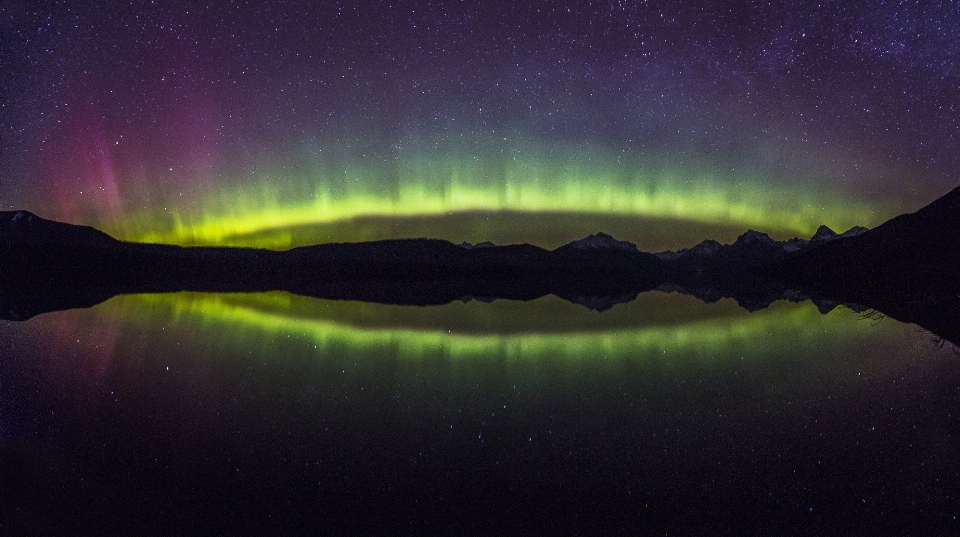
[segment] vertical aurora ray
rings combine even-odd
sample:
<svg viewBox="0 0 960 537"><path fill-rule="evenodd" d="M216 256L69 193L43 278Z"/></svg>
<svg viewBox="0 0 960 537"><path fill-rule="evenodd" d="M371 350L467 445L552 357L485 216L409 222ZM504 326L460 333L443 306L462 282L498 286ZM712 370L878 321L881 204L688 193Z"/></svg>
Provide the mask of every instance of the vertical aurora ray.
<svg viewBox="0 0 960 537"><path fill-rule="evenodd" d="M395 153L391 157L344 162L320 158L291 165L265 165L259 179L235 181L236 186L189 193L192 204L179 199L163 204L164 210L142 211L101 225L119 237L136 241L190 245L227 245L284 248L301 245L288 230L305 226L323 226L365 218L418 218L482 212L477 218L496 221L496 212L527 216L532 243L543 243L536 221L541 214L595 215L662 219L732 227L760 229L785 238L811 235L821 223L841 231L857 225L874 225L892 211L884 205L852 202L840 192L810 188L802 182L771 185L762 169L725 170L717 165L680 165L658 158L625 155L593 145L551 146L526 143L462 156L451 152ZM434 228L426 230L430 237L463 240L457 229L447 229L439 219ZM642 231L625 238L643 244ZM387 238L374 233L362 236L363 240Z"/></svg>
<svg viewBox="0 0 960 537"><path fill-rule="evenodd" d="M100 229L122 240L284 249L313 243L411 237L535 244L550 248L601 230L649 251L689 247L707 238L729 243L750 227L780 239L811 236L818 227L872 226L921 207L957 186L960 175L960 10L953 2L531 2L43 2L16 0L0 3L0 207ZM24 322L0 321L0 460L14 471L1 525L12 534L103 533L243 533L256 526L292 534L310 525L349 535L387 528L485 527L506 534L525 524L564 532L623 533L623 527L696 533L711 525L738 534L789 523L817 535L827 528L942 534L957 526L958 433L960 361L916 327L888 319L879 325L843 308L822 316L811 303L784 303L750 314L728 299L705 305L692 297L653 292L599 313L551 296L529 302L459 302L427 309L318 300L281 293L120 295L94 307L44 314ZM458 517L462 505L480 506L476 517Z"/></svg>
<svg viewBox="0 0 960 537"><path fill-rule="evenodd" d="M806 6L745 6L751 25L720 11L637 4L602 7L595 3L554 10L511 3L480 7L457 3L414 12L397 4L316 5L306 2L276 10L255 4L212 6L151 5L148 13L133 5L93 4L79 8L13 6L4 24L7 98L0 110L0 126L6 134L0 154L0 202L8 209L26 209L52 219L97 226L122 239L187 244L228 244L283 248L303 243L295 227L327 227L367 218L430 218L452 214L513 212L529 216L532 243L545 243L536 221L542 214L651 218L766 231L780 238L809 235L822 223L839 231L854 225L870 226L924 205L956 184L957 136L956 10L912 4L846 7L832 16L814 16ZM432 236L456 239L457 232L436 221L422 230ZM383 229L351 233L350 240L384 238ZM893 54L885 44L915 42ZM621 238L644 244L640 231ZM930 21L928 26L903 25L904 20ZM339 230L317 234L336 241Z"/></svg>

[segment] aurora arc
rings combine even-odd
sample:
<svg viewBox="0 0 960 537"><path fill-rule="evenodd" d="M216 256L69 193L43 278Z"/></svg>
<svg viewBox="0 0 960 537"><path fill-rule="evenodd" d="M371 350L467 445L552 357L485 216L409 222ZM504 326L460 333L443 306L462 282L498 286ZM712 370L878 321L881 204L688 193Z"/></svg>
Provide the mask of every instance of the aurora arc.
<svg viewBox="0 0 960 537"><path fill-rule="evenodd" d="M620 159L612 152L593 147L530 157L523 153L498 157L399 157L386 164L300 165L262 174L254 183L190 194L199 201L127 215L102 223L107 230L126 240L154 243L261 247L279 249L301 246L289 230L298 226L327 225L367 217L398 218L432 217L481 212L484 218L495 219L498 212L529 215L534 228L537 214L608 215L623 218L654 218L756 229L785 238L808 237L823 223L840 232L856 225L875 226L889 210L876 204L854 203L835 192L795 185L769 186L760 172L719 171L715 168L638 163L636 159ZM430 237L459 241L464 239L457 232L437 224ZM391 238L370 234L362 240ZM642 236L623 237L642 244ZM533 232L530 243L541 243Z"/></svg>
<svg viewBox="0 0 960 537"><path fill-rule="evenodd" d="M339 348L368 349L391 348L410 360L439 354L452 359L483 359L492 356L529 360L556 359L568 360L628 358L664 352L713 361L726 359L730 349L739 349L738 356L743 359L743 341L752 341L758 336L776 347L784 337L807 340L829 338L843 340L869 327L850 311L833 311L824 317L811 302L798 305L776 304L765 311L748 314L730 301L706 306L693 297L655 292L624 309L645 308L649 301L662 302L687 311L692 304L697 311L713 313L695 320L644 326L635 314L620 318L633 320L633 325L614 322L574 331L533 329L510 333L459 330L454 327L432 326L417 313L393 317L407 321L398 326L387 319L393 310L411 310L409 306L389 306L337 301L319 301L279 292L255 294L216 294L183 292L170 294L128 295L117 297L102 306L113 315L134 319L165 318L163 325L186 323L205 334L220 334L211 338L231 347L251 340L264 349L263 341L301 339L305 347L320 354ZM525 316L530 327L541 323L545 312L555 311L556 297L546 297L529 303L508 302L516 315ZM490 305L453 304L457 315L437 310L444 319L467 317L467 325L477 325L476 314ZM582 319L599 315L584 309L574 314ZM761 346L753 349L758 360L769 350ZM316 315L327 304L331 314ZM364 322L356 322L358 316L373 315Z"/></svg>

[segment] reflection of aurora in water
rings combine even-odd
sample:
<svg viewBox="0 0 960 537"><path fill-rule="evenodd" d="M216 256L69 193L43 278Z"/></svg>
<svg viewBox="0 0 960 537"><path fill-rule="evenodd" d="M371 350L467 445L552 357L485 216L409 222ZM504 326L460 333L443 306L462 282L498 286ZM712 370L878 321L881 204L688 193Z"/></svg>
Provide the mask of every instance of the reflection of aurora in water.
<svg viewBox="0 0 960 537"><path fill-rule="evenodd" d="M763 356L787 342L838 340L853 337L871 327L856 314L842 308L822 316L810 302L802 304L778 303L763 311L749 314L728 300L709 305L687 296L655 292L642 294L638 300L601 314L550 296L527 303L508 301L456 303L440 307L412 307L318 300L278 292L251 295L187 293L120 296L103 305L106 315L145 320L194 334L228 348L256 348L269 356L271 347L289 352L294 338L305 355L323 355L332 349L368 350L387 349L403 358L438 356L454 359L493 357L529 360L638 358L665 353L715 360Z"/></svg>
<svg viewBox="0 0 960 537"><path fill-rule="evenodd" d="M65 476L77 468L98 499L118 494L151 502L157 490L178 501L177 511L206 516L184 490L198 490L221 501L223 490L243 492L233 503L241 513L261 487L287 492L281 503L309 512L316 507L319 482L324 506L345 500L387 506L397 490L415 495L465 487L464 506L503 496L521 505L527 489L551 498L559 482L578 495L567 504L584 506L612 489L619 499L634 490L665 492L671 509L677 498L702 498L704 482L714 486L708 499L728 495L762 503L774 485L785 479L791 490L777 496L797 503L799 516L836 500L820 491L841 490L845 511L886 499L885 490L875 491L878 477L911 491L917 485L938 491L944 475L956 475L953 406L956 399L957 360L946 348L938 352L916 328L891 321L878 326L845 309L821 315L811 304L779 303L758 313L747 313L728 300L707 305L689 296L652 292L600 314L550 296L530 302L454 303L439 307L406 307L318 300L281 293L241 295L187 293L119 296L95 307L41 315L22 323L5 322L0 347L4 367L20 370L1 385L12 408L29 403L8 433ZM630 496L617 513L644 507ZM809 493L810 475L830 478ZM402 504L403 517L419 503ZM358 489L384 491L371 497Z"/></svg>
<svg viewBox="0 0 960 537"><path fill-rule="evenodd" d="M660 166L636 157L627 158L593 146L523 152L511 148L502 152L508 156L428 157L401 157L378 163L339 163L322 162L276 167L276 171L261 173L259 180L231 189L219 185L215 193L191 192L192 208L184 196L164 203L167 207L99 224L120 238L146 242L229 245L284 248L303 244L310 239L298 237L291 228L330 225L360 218L425 218L464 213L486 213L476 217L496 235L497 219L488 213L512 212L531 216L525 224L529 242L544 244L546 229L537 229L536 214L557 214L654 218L738 228L758 228L783 237L810 236L821 223L841 231L856 225L875 225L888 212L869 204L855 204L834 190L806 188L799 179L794 187L768 185L762 171L719 171L715 166ZM431 237L464 240L464 231L438 223L425 231ZM356 240L383 239L382 231L372 231ZM636 241L643 236L638 229L628 239ZM482 241L491 237L471 237Z"/></svg>

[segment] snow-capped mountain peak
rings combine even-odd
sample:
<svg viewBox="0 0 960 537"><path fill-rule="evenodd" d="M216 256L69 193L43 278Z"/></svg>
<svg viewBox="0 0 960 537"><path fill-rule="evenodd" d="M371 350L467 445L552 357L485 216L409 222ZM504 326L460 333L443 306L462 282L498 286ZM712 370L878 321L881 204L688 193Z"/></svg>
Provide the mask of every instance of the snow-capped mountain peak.
<svg viewBox="0 0 960 537"><path fill-rule="evenodd" d="M804 249L809 246L809 241L802 239L798 238L794 238L786 241L780 242L785 252L797 252Z"/></svg>
<svg viewBox="0 0 960 537"><path fill-rule="evenodd" d="M832 240L838 237L838 234L826 225L822 225L818 227L816 232L809 242L812 244L817 244L828 241Z"/></svg>
<svg viewBox="0 0 960 537"><path fill-rule="evenodd" d="M690 254L702 256L705 255L713 255L723 246L717 241L712 239L708 239L703 241L689 250Z"/></svg>
<svg viewBox="0 0 960 537"><path fill-rule="evenodd" d="M839 237L845 237L843 238L857 236L869 231L869 229L859 226L854 226L854 227L839 235Z"/></svg>
<svg viewBox="0 0 960 537"><path fill-rule="evenodd" d="M810 240L796 238L780 241L775 240L765 233L753 230L749 230L738 237L734 243L723 245L713 240L707 240L691 248L679 250L675 252L669 251L654 254L661 259L667 261L688 260L700 263L705 262L755 265L775 262L842 237L856 236L869 230L858 226L840 235L827 226L821 225Z"/></svg>
<svg viewBox="0 0 960 537"><path fill-rule="evenodd" d="M636 245L630 242L618 240L611 236L602 232L598 232L597 234L593 234L581 239L571 242L568 246L580 249L606 249L629 250L637 250Z"/></svg>
<svg viewBox="0 0 960 537"><path fill-rule="evenodd" d="M767 234L753 230L749 230L738 237L734 244L750 245L757 244L775 245L778 243Z"/></svg>
<svg viewBox="0 0 960 537"><path fill-rule="evenodd" d="M495 247L498 245L490 241L484 241L476 244L472 244L468 242L464 242L459 245L461 248L468 249L475 249L490 248Z"/></svg>
<svg viewBox="0 0 960 537"><path fill-rule="evenodd" d="M30 227L36 217L32 213L25 211L19 210L17 211L6 211L0 212L0 226L6 227L10 229L18 229Z"/></svg>

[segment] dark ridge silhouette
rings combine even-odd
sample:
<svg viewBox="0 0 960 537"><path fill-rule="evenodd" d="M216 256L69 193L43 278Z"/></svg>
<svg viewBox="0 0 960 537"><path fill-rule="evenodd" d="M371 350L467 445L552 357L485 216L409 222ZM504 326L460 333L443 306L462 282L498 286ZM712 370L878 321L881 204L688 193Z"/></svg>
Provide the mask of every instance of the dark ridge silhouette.
<svg viewBox="0 0 960 537"><path fill-rule="evenodd" d="M763 268L764 276L788 281L801 288L842 301L857 302L878 310L898 320L916 324L955 344L960 343L960 186L916 212L895 217L874 229L856 236L840 239L786 261Z"/></svg>
<svg viewBox="0 0 960 537"><path fill-rule="evenodd" d="M47 220L27 211L0 211L0 234L3 238L5 244L18 243L66 245L72 243L78 243L84 246L114 246L118 244L117 240L107 234L88 226L80 226Z"/></svg>
<svg viewBox="0 0 960 537"><path fill-rule="evenodd" d="M960 289L960 281L957 277L960 258L960 186L932 203L913 213L898 216L871 230L856 236L834 241L819 248L803 253L789 262L773 267L777 274L824 287L842 288L854 283L866 292L869 287L873 292L902 294L921 289L942 288L946 293Z"/></svg>
<svg viewBox="0 0 960 537"><path fill-rule="evenodd" d="M765 233L749 230L740 236L733 244L724 245L710 238L691 248L673 252L662 252L654 255L667 262L672 273L715 272L741 271L745 268L759 267L785 261L796 257L803 253L820 247L837 239L857 236L869 230L857 226L841 234L837 234L827 226L820 226L812 238L808 240L796 238L785 241L776 241Z"/></svg>
<svg viewBox="0 0 960 537"><path fill-rule="evenodd" d="M186 291L221 291L244 292L283 290L312 297L418 305L444 304L469 296L529 300L549 294L580 297L580 302L604 304L604 297L632 294L658 286L663 276L663 261L630 245L627 249L614 240L614 248L607 248L609 236L592 236L552 251L529 245L456 245L444 240L414 239L315 245L282 252L237 248L192 248L119 242L91 228L51 222L30 214L30 227L9 232L29 213L4 213L0 233L0 318L23 320L43 312L76 307L88 307L117 294Z"/></svg>
<svg viewBox="0 0 960 537"><path fill-rule="evenodd" d="M709 239L690 249L652 254L640 251L635 245L599 232L551 251L527 244L500 246L489 243L456 245L440 239L412 239L314 245L282 252L240 248L184 247L120 242L93 228L49 221L25 211L0 212L0 318L22 320L47 311L91 306L120 293L195 291L247 292L281 290L312 297L416 305L434 305L472 298L529 300L551 294L598 311L635 299L640 292L656 289L690 294L708 303L730 297L752 312L779 300L812 300L823 313L843 304L857 310L873 309L905 322L914 323L955 344L960 342L960 194L960 187L914 213L898 216L872 230L856 227L840 235L822 225L810 240L777 241L752 229L727 246Z"/></svg>

